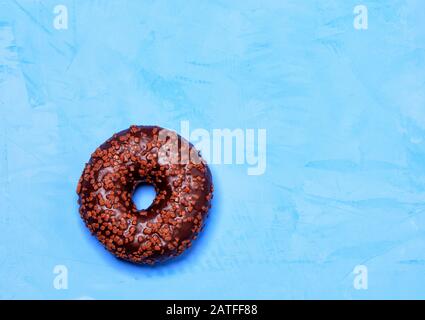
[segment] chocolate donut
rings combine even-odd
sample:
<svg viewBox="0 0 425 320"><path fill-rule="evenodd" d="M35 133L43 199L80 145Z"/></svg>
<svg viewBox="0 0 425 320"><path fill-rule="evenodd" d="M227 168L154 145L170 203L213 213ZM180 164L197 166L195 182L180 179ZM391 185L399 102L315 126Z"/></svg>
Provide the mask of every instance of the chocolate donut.
<svg viewBox="0 0 425 320"><path fill-rule="evenodd" d="M108 250L119 258L141 264L153 264L178 255L187 249L203 227L211 202L213 189L211 174L207 165L193 145L173 131L154 126L131 126L130 128L115 134L95 150L85 167L77 186L78 202L80 206L79 212L87 227ZM137 186L144 183L153 185L156 191L156 196L152 204L145 210L138 210L132 200L132 196Z"/></svg>

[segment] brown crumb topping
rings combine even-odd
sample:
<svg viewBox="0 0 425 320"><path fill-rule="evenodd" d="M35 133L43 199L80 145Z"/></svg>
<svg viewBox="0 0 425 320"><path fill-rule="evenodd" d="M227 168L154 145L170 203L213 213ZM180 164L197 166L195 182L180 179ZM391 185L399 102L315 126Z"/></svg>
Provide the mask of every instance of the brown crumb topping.
<svg viewBox="0 0 425 320"><path fill-rule="evenodd" d="M213 194L211 173L205 161L192 161L184 155L199 154L190 143L173 132L158 127L146 126L131 126L130 128L115 135L97 148L86 165L78 183L77 192L79 196L80 214L89 229L107 249L118 257L136 263L152 264L179 255L188 248L201 230L210 207ZM152 184L156 191L156 197L151 205L145 210L138 210L132 200L133 191L142 183ZM165 131L167 139L161 138Z"/></svg>

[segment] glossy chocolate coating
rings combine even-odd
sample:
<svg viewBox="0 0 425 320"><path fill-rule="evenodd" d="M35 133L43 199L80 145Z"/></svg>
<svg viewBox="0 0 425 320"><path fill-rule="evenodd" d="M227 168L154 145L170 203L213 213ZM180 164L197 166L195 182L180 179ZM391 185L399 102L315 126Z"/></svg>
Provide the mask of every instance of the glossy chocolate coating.
<svg viewBox="0 0 425 320"><path fill-rule="evenodd" d="M132 126L109 139L94 152L85 167L77 187L81 216L89 229L107 249L118 257L135 263L152 264L180 254L188 248L201 230L211 204L213 188L211 174L207 165L193 146L183 138L173 132L159 127L149 126ZM152 184L156 191L156 197L151 205L145 210L138 210L132 200L133 191L142 183Z"/></svg>

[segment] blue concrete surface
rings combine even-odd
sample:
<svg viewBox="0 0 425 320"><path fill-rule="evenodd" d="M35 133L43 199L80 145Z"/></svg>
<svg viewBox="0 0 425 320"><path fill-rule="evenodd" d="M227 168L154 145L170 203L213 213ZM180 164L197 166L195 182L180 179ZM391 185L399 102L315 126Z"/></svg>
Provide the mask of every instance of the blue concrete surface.
<svg viewBox="0 0 425 320"><path fill-rule="evenodd" d="M55 1L0 0L0 298L118 298L143 299L166 298L312 298L331 299L425 298L425 2L421 0L341 0L93 1L60 0L69 10L68 30L56 30L53 25ZM216 189L212 212L204 233L189 252L175 261L156 267L140 267L117 261L89 235L79 216L75 191L78 178L92 151L113 133L134 124L155 124L179 131L180 121L189 120L192 128L267 128L267 169L263 176L248 176L247 165L211 165ZM355 30L353 8L360 3L368 7L369 30ZM54 266L63 264L68 270L68 290L54 289ZM353 268L364 264L368 271L368 290L355 290Z"/></svg>

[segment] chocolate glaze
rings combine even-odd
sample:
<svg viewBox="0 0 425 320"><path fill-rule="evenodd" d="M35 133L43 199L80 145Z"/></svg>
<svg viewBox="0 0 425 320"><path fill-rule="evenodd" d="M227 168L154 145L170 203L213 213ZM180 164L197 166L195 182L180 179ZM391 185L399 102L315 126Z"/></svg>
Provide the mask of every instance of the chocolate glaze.
<svg viewBox="0 0 425 320"><path fill-rule="evenodd" d="M213 188L210 170L193 145L172 131L153 126L131 126L129 129L119 132L96 149L85 167L77 187L77 194L79 195L80 215L89 229L107 249L118 257L135 263L146 264L153 264L178 255L188 248L201 230L211 204ZM152 184L156 191L156 197L151 205L145 210L138 210L132 200L133 191L142 183Z"/></svg>

